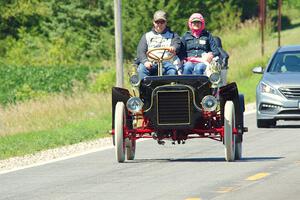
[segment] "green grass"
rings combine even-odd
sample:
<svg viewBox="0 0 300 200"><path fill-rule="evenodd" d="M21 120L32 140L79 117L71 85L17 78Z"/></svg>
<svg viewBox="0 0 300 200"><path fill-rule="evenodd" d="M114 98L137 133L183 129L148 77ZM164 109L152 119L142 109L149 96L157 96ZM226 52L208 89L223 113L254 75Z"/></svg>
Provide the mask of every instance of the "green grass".
<svg viewBox="0 0 300 200"><path fill-rule="evenodd" d="M244 79L243 81L239 81L238 83L238 87L239 93L244 94L245 102L248 103L255 102L255 96L256 86L259 81L261 77L261 75L256 75L256 74Z"/></svg>
<svg viewBox="0 0 300 200"><path fill-rule="evenodd" d="M110 125L111 121L111 115L105 116L101 119L95 119L83 121L75 124L70 124L64 127L58 128L51 130L39 131L26 133L0 137L0 159L5 159L10 157L19 156L30 154L43 150L78 143L84 141L92 140L97 138L106 137L109 135L107 131L112 127Z"/></svg>
<svg viewBox="0 0 300 200"><path fill-rule="evenodd" d="M83 93L70 97L62 95L48 97L43 99L24 102L6 107L0 107L0 159L29 154L39 151L66 145L108 136L108 132L111 128L111 96L108 94L101 94Z"/></svg>
<svg viewBox="0 0 300 200"><path fill-rule="evenodd" d="M58 95L46 97L42 99L30 101L4 107L0 107L0 136L7 135L11 135L39 131L49 130L64 127L70 124L75 124L78 122L94 119L101 119L110 114L111 110L111 98L110 94L99 93L99 94L84 93L71 96Z"/></svg>

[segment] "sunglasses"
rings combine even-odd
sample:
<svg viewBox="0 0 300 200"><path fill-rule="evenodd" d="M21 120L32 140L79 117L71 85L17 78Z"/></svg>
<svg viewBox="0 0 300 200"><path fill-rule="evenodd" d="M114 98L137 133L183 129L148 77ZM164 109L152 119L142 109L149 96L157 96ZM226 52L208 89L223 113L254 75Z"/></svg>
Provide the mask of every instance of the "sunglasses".
<svg viewBox="0 0 300 200"><path fill-rule="evenodd" d="M161 20L157 21L154 22L157 24L163 24L167 21Z"/></svg>
<svg viewBox="0 0 300 200"><path fill-rule="evenodd" d="M201 21L194 21L191 23L196 24L201 24Z"/></svg>

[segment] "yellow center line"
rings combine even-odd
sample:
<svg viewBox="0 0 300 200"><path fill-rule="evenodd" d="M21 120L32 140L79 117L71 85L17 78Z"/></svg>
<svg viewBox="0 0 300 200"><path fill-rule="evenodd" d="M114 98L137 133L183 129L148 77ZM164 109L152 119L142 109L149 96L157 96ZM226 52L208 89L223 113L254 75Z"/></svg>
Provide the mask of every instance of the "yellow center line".
<svg viewBox="0 0 300 200"><path fill-rule="evenodd" d="M186 198L188 199L184 199L187 200L201 200L201 198Z"/></svg>
<svg viewBox="0 0 300 200"><path fill-rule="evenodd" d="M223 187L219 188L217 192L220 193L226 193L230 192L234 190L234 187Z"/></svg>
<svg viewBox="0 0 300 200"><path fill-rule="evenodd" d="M247 178L246 180L251 181L255 181L263 178L270 175L269 173L259 173L257 174L256 174Z"/></svg>

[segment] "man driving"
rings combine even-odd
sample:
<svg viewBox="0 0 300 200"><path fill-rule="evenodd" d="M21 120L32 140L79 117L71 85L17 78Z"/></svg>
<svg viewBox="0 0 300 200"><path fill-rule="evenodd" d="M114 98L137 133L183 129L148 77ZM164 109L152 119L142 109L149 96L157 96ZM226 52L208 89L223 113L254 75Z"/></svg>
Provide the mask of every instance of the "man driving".
<svg viewBox="0 0 300 200"><path fill-rule="evenodd" d="M170 53L175 53L173 54L179 53L181 45L180 38L177 33L172 32L167 25L167 15L163 10L159 10L154 13L153 18L153 26L152 30L144 34L141 39L138 45L137 50L137 56L139 64L138 69L138 73L140 81L146 76L157 75L158 67L157 63L155 63L147 57L147 51L154 48L164 47L168 47ZM177 68L173 65L172 61L163 61L163 75L177 75Z"/></svg>

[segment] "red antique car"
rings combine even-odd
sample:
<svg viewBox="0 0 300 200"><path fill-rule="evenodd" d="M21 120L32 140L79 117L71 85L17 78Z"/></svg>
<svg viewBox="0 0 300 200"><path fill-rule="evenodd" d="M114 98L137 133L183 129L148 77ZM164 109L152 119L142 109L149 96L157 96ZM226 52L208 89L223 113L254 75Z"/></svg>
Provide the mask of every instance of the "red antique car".
<svg viewBox="0 0 300 200"><path fill-rule="evenodd" d="M152 138L160 144L164 144L166 140L171 140L173 144L184 144L188 139L207 138L218 141L223 143L225 148L225 161L232 161L241 159L242 155L242 151L243 133L248 130L244 126L243 118L244 110L244 96L238 93L237 85L233 83L222 85L221 76L221 71L222 67L218 61L211 63L209 75L188 75L162 76L162 68L161 64L163 60L171 59L173 55L164 58L164 52L161 57L157 56L152 52L159 51L168 51L168 48L157 48L149 51L147 55L159 63L158 76L149 76L140 81L136 75L129 77L133 88L133 96L127 89L115 87L112 88L112 104L113 116L112 131L115 148L116 158L118 162L125 162L125 155L128 160L133 160L135 156L136 146L136 140L143 138Z"/></svg>

